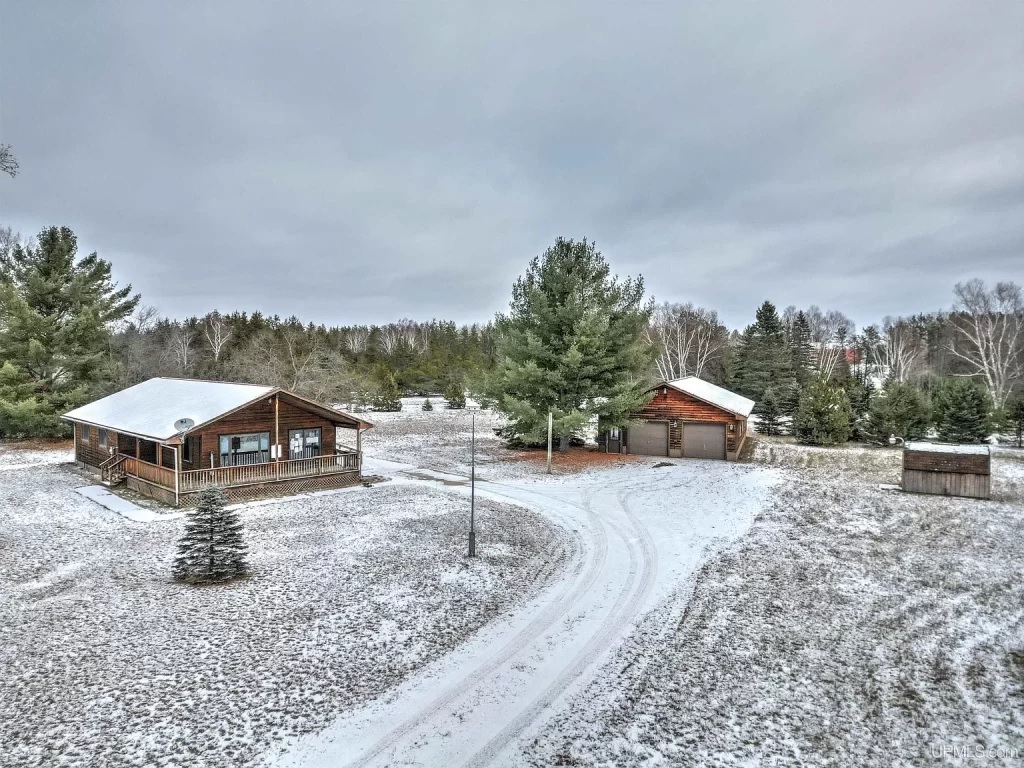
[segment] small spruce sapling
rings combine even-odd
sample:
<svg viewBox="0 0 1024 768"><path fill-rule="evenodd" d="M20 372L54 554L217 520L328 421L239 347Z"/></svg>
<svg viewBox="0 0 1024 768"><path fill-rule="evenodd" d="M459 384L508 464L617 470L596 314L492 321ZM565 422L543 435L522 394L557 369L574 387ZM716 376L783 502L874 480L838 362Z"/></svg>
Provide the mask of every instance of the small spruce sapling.
<svg viewBox="0 0 1024 768"><path fill-rule="evenodd" d="M822 377L817 377L802 392L797 410L793 419L793 430L799 442L811 445L838 445L848 441L852 433L852 412L848 397L844 389L833 382Z"/></svg>
<svg viewBox="0 0 1024 768"><path fill-rule="evenodd" d="M770 436L782 434L781 417L782 413L779 400L773 388L768 388L765 392L762 399L757 405L757 423L755 428L758 433Z"/></svg>
<svg viewBox="0 0 1024 768"><path fill-rule="evenodd" d="M1013 396L1007 404L1005 409L1007 426L1014 435L1017 447L1019 448L1024 447L1024 393Z"/></svg>
<svg viewBox="0 0 1024 768"><path fill-rule="evenodd" d="M224 582L248 574L247 548L243 540L243 526L236 510L226 510L226 497L222 489L214 486L201 490L197 507L187 513L184 533L178 545L178 553L173 564L173 575L175 579L193 584Z"/></svg>
<svg viewBox="0 0 1024 768"><path fill-rule="evenodd" d="M426 398L422 405L422 411L433 411L434 409L433 405L430 399Z"/></svg>
<svg viewBox="0 0 1024 768"><path fill-rule="evenodd" d="M989 435L992 427L991 416L991 402L987 394L972 382L964 379L946 381L939 389L934 398L934 417L936 429L941 440L954 443L974 443L984 441Z"/></svg>
<svg viewBox="0 0 1024 768"><path fill-rule="evenodd" d="M466 397L461 382L453 380L448 386L443 394L449 409L464 409L466 406Z"/></svg>

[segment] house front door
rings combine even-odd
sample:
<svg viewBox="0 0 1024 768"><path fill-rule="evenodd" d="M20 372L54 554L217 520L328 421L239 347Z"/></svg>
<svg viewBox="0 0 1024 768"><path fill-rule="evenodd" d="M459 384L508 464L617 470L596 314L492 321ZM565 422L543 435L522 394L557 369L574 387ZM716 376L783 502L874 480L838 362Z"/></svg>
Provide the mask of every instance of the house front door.
<svg viewBox="0 0 1024 768"><path fill-rule="evenodd" d="M321 455L321 428L289 430L289 458L292 460L317 457Z"/></svg>

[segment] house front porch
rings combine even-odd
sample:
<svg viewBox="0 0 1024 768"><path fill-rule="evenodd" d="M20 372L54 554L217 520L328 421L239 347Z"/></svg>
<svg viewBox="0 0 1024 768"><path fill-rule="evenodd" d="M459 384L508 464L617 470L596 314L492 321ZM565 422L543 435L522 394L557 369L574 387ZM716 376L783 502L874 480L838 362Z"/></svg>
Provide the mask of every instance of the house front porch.
<svg viewBox="0 0 1024 768"><path fill-rule="evenodd" d="M272 496L282 496L354 485L360 481L360 455L358 451L340 451L336 453L305 458L180 471L124 453L114 454L100 466L101 480L108 486L126 485L128 489L171 506L191 506L196 503L200 490L210 486L220 486L232 502Z"/></svg>

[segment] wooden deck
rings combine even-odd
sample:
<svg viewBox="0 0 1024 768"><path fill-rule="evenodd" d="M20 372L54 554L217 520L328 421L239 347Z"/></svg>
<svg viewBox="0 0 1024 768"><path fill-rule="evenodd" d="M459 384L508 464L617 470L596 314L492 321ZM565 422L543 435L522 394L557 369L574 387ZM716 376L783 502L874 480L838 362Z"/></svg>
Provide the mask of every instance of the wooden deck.
<svg viewBox="0 0 1024 768"><path fill-rule="evenodd" d="M245 489L249 488L263 495L277 483L284 492L300 489L328 488L346 484L345 480L358 481L360 466L359 454L355 452L340 452L317 457L177 472L172 469L124 454L117 454L101 465L101 478L111 486L127 480L130 487L139 491L139 481L151 489L154 497L172 504L193 501L197 493L208 486L217 486L226 490L230 499L245 498Z"/></svg>

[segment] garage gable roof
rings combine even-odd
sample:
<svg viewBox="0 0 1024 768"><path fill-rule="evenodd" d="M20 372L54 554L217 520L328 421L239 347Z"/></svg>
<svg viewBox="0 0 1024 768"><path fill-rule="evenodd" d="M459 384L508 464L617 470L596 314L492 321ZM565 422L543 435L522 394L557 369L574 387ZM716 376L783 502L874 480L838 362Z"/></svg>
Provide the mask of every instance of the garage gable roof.
<svg viewBox="0 0 1024 768"><path fill-rule="evenodd" d="M747 418L755 405L754 401L707 381L694 376L690 376L663 383L665 385L743 418Z"/></svg>

